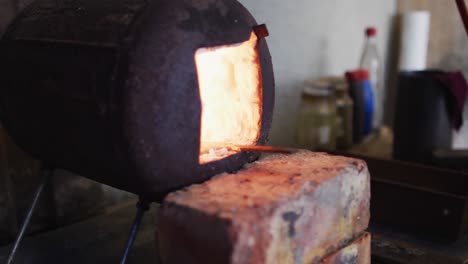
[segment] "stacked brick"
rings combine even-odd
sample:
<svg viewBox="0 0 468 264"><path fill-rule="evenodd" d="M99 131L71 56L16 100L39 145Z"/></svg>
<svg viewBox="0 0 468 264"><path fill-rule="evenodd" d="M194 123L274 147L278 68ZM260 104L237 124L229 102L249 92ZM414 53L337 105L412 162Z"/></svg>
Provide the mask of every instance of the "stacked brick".
<svg viewBox="0 0 468 264"><path fill-rule="evenodd" d="M332 257L361 239L369 223L370 177L365 163L359 160L306 151L300 151L294 154L271 156L246 166L243 170L236 173L219 175L208 181L170 194L163 203L159 214L157 235L159 250L163 263L229 263L236 264L259 263L320 263L340 263L331 261L326 262L326 257L338 260L351 255ZM364 246L370 243L363 241L351 251L356 251L356 258L365 264L370 255Z"/></svg>

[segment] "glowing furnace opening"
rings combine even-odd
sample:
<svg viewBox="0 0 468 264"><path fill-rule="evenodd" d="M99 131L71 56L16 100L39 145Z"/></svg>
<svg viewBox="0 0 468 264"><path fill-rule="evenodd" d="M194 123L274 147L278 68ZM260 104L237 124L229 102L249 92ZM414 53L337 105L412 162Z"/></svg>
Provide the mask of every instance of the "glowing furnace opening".
<svg viewBox="0 0 468 264"><path fill-rule="evenodd" d="M202 164L218 160L237 153L231 146L242 145L254 145L259 138L261 127L262 105L262 94L261 71L257 45L259 40L253 32L247 41L237 44L198 49L195 54L200 96L202 105L199 164Z"/></svg>

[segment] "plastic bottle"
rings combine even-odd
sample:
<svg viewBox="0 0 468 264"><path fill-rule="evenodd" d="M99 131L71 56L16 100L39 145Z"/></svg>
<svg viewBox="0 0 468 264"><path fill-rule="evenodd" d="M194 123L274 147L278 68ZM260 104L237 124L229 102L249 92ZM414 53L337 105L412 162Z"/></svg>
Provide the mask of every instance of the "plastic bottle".
<svg viewBox="0 0 468 264"><path fill-rule="evenodd" d="M358 144L368 135L372 132L372 125L374 108L373 95L373 89L368 77L369 77L367 70L360 69L360 70L346 72L346 77L349 84L349 92L353 102L353 143Z"/></svg>
<svg viewBox="0 0 468 264"><path fill-rule="evenodd" d="M377 47L377 43L376 36L377 30L373 27L368 27L365 32L366 36L366 40L360 63L360 68L367 70L369 73L369 77L370 83L373 89L374 103L374 111L372 123L372 128L377 129L381 126L383 122L384 102L384 95L385 95L383 83L382 68L382 63L380 59Z"/></svg>

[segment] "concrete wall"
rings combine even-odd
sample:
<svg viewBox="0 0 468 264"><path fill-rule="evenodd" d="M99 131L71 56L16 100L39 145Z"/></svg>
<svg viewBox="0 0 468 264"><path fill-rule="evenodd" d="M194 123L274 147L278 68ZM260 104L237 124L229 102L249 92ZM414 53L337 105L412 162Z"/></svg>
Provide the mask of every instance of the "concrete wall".
<svg viewBox="0 0 468 264"><path fill-rule="evenodd" d="M381 55L385 56L392 16L396 10L396 0L295 0L291 1L277 0L240 0L253 14L259 23L266 23L271 34L267 39L273 59L276 81L276 103L270 144L285 146L294 146L295 117L301 90L301 84L304 79L330 74L342 74L347 70L352 69L358 66L364 40L364 28L369 25L375 25L378 30L378 42Z"/></svg>

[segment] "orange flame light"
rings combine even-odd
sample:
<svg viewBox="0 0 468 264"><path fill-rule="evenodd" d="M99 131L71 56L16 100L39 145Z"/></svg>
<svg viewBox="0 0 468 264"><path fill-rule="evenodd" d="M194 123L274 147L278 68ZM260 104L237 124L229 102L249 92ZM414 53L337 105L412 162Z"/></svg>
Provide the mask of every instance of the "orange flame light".
<svg viewBox="0 0 468 264"><path fill-rule="evenodd" d="M200 147L199 163L202 164L218 160L237 153L228 146L235 145L251 145L256 143L260 135L262 108L262 91L260 66L257 46L258 40L256 34L252 33L248 41L236 44L215 47L198 49L195 54L195 61L197 69L200 97L202 105Z"/></svg>

